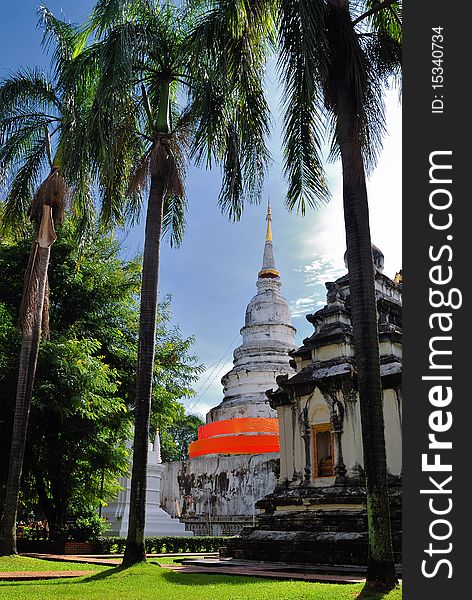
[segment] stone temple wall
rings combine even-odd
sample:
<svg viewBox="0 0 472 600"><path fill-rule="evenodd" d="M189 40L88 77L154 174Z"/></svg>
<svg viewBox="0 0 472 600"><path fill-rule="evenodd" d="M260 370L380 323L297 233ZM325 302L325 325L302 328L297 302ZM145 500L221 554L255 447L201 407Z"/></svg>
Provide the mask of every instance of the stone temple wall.
<svg viewBox="0 0 472 600"><path fill-rule="evenodd" d="M198 457L184 462L165 463L165 469L161 482L161 507L173 517L178 517L197 534L238 534L244 524L250 524L258 511L254 508L256 502L274 490L277 482L279 461L276 453L252 455L215 455Z"/></svg>

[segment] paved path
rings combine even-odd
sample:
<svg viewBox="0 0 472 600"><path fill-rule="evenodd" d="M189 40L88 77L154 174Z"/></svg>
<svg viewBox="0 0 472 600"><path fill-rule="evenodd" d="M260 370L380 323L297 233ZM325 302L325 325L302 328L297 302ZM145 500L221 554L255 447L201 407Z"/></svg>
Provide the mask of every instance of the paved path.
<svg viewBox="0 0 472 600"><path fill-rule="evenodd" d="M124 554L96 555L67 555L35 553L22 553L21 555L28 557L54 561L80 563L108 566L116 566L120 565ZM217 558L219 553L196 553L192 554L172 553L147 554L148 558L174 557L176 558L181 557L182 559L191 557L196 558Z"/></svg>
<svg viewBox="0 0 472 600"><path fill-rule="evenodd" d="M63 562L82 563L107 566L118 566L121 562L121 557L113 558L96 555L65 555L53 554L31 553L22 553L21 555L31 558L35 558L52 561Z"/></svg>

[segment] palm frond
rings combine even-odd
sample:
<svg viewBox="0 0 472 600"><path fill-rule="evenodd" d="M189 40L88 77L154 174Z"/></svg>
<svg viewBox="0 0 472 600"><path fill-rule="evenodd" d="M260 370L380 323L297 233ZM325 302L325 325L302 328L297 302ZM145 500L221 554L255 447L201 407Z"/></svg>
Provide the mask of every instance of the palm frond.
<svg viewBox="0 0 472 600"><path fill-rule="evenodd" d="M59 77L62 71L69 62L82 51L86 43L88 37L86 32L82 31L77 27L58 18L45 6L40 6L37 10L39 21L38 25L43 31L42 45L46 51L51 50L51 63L55 77Z"/></svg>
<svg viewBox="0 0 472 600"><path fill-rule="evenodd" d="M185 148L180 145L176 136L172 135L167 136L168 144L168 152L170 153L171 161L171 167L169 173L167 184L167 194L177 198L185 198L186 157Z"/></svg>
<svg viewBox="0 0 472 600"><path fill-rule="evenodd" d="M59 118L52 115L45 115L41 113L36 113L22 108L18 108L13 111L7 116L0 118L0 143L3 143L13 135L23 130L37 129L43 129L48 128L50 125L59 123Z"/></svg>
<svg viewBox="0 0 472 600"><path fill-rule="evenodd" d="M134 197L142 194L149 184L151 155L152 149L150 147L143 155L137 163L130 176L128 181L127 196L130 196Z"/></svg>
<svg viewBox="0 0 472 600"><path fill-rule="evenodd" d="M30 151L27 158L11 179L9 186L9 191L5 199L2 219L1 228L8 230L23 227L25 224L25 218L28 212L35 190L47 161L45 138L35 141L31 147Z"/></svg>
<svg viewBox="0 0 472 600"><path fill-rule="evenodd" d="M395 0L386 6L381 8L384 3L379 0L365 0L364 4L366 12L373 11L371 15L366 18L372 29L377 32L388 36L397 43L401 43L402 37L402 4L401 0Z"/></svg>
<svg viewBox="0 0 472 600"><path fill-rule="evenodd" d="M79 248L84 246L92 237L94 225L96 221L97 213L92 192L93 180L87 165L84 165L82 170L79 174L70 195L71 207L71 213L74 224L74 234L79 244Z"/></svg>
<svg viewBox="0 0 472 600"><path fill-rule="evenodd" d="M211 167L213 160L223 166L223 182L219 201L223 211L236 220L242 213L242 206L235 206L246 200L259 202L264 177L271 159L267 146L267 139L269 135L270 115L263 87L267 53L274 39L275 3L270 1L223 2L216 2L202 13L188 41L193 50L193 58L190 62L189 68L194 77L189 92L190 111L199 116L192 152L198 163L205 162L207 167Z"/></svg>
<svg viewBox="0 0 472 600"><path fill-rule="evenodd" d="M2 188L8 187L15 174L16 170L26 161L30 155L35 153L40 142L44 140L44 125L42 121L33 120L32 124L28 121L23 122L21 127L17 127L12 132L9 127L2 131L2 138L0 142L0 180Z"/></svg>
<svg viewBox="0 0 472 600"><path fill-rule="evenodd" d="M373 70L378 78L383 81L388 86L392 77L395 85L401 85L402 50L401 43L383 32L376 32L369 36L360 38L366 58L372 66Z"/></svg>
<svg viewBox="0 0 472 600"><path fill-rule="evenodd" d="M83 96L84 92L90 98L100 75L100 58L102 50L102 46L98 43L89 46L85 48L68 63L64 66L59 78L59 82L63 89L68 90L69 94L74 94L78 92Z"/></svg>
<svg viewBox="0 0 472 600"><path fill-rule="evenodd" d="M141 14L151 12L155 7L153 0L97 0L91 16L86 25L91 30L96 30L98 37L110 31L116 26L125 22Z"/></svg>
<svg viewBox="0 0 472 600"><path fill-rule="evenodd" d="M365 169L368 173L375 165L380 151L385 130L385 112L383 96L385 81L376 70L376 65L371 63L365 51L365 36L358 35L353 25L349 12L331 5L326 18L327 53L329 68L328 73L324 80L325 107L330 114L327 121L331 135L331 158L337 158L340 141L337 126L339 122L335 117L346 111L355 116L351 137L352 143L358 147L359 151L356 155L361 164L356 165L352 172L363 173ZM341 107L340 102L350 105Z"/></svg>
<svg viewBox="0 0 472 600"><path fill-rule="evenodd" d="M218 200L219 205L223 213L228 215L231 220L237 221L241 218L244 207L244 194L243 169L240 159L240 142L239 137L234 129L228 128L226 143L226 150L222 167L223 173L223 177L221 189Z"/></svg>
<svg viewBox="0 0 472 600"><path fill-rule="evenodd" d="M285 82L284 107L284 172L289 184L286 203L291 210L296 206L303 216L307 204L313 207L329 198L321 157L321 151L323 140L323 115L320 108L322 93L320 84L326 75L327 66L322 62L326 50L325 27L326 16L324 2L282 0L281 5L279 70Z"/></svg>
<svg viewBox="0 0 472 600"><path fill-rule="evenodd" d="M188 111L196 121L196 127L195 136L193 140L191 154L198 164L211 168L214 160L219 161L224 151L225 130L228 122L226 89L221 85L209 78L196 81L192 88Z"/></svg>
<svg viewBox="0 0 472 600"><path fill-rule="evenodd" d="M31 68L24 68L12 73L0 81L0 119L5 118L18 109L25 110L31 110L37 113L55 115L61 110L61 103L56 93L53 82L39 69Z"/></svg>
<svg viewBox="0 0 472 600"><path fill-rule="evenodd" d="M168 150L170 154L171 161L165 198L163 217L163 237L168 240L171 247L179 247L183 240L185 230L186 222L185 216L188 208L188 200L185 192L186 160L187 158L185 140L185 114L180 122L181 128L181 135L179 136L172 134L167 137L168 143Z"/></svg>
<svg viewBox="0 0 472 600"><path fill-rule="evenodd" d="M163 229L162 231L164 239L167 239L171 247L179 247L182 243L184 235L186 222L185 217L188 207L187 197L185 195L181 196L177 196L169 193L165 198L163 220Z"/></svg>

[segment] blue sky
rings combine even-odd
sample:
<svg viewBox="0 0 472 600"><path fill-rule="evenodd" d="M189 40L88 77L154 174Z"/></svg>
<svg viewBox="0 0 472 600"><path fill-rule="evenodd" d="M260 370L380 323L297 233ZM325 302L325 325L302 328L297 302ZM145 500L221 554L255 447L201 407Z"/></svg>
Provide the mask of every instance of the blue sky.
<svg viewBox="0 0 472 600"><path fill-rule="evenodd" d="M248 206L240 223L230 223L219 211L217 204L221 173L192 168L188 172L187 187L190 208L187 217L187 232L183 246L179 249L163 248L161 263L160 295L171 294L174 319L185 336L195 335L194 352L207 369L195 387L199 395L186 404L195 412L204 413L222 400L221 376L231 367L231 352L240 342L239 330L243 324L246 305L255 293L255 284L261 264L265 232L266 199L270 196L272 208L275 257L282 279L282 291L292 309L293 323L297 330L297 344L310 334L312 328L303 316L317 309L324 303L325 292L324 283L344 273L343 256L345 248L339 163L326 166L332 195L331 203L315 211L308 211L304 219L284 208L285 186L282 174L279 126L280 91L276 87L274 74L269 74L267 81L270 102L274 112L273 134L270 145L274 161L265 186L263 203L259 206ZM387 122L388 132L378 166L368 181L373 242L385 253L385 273L392 277L401 267L401 110L396 91L387 94ZM3 11L0 26L0 77L20 66L35 65L47 68L49 62L40 49L41 32L37 30L35 9L40 2L29 0L9 4L8 11ZM76 21L87 15L93 5L93 0L52 0L47 3L49 9L69 20ZM140 223L128 232L120 232L124 255L133 256L142 251L144 223L142 218Z"/></svg>

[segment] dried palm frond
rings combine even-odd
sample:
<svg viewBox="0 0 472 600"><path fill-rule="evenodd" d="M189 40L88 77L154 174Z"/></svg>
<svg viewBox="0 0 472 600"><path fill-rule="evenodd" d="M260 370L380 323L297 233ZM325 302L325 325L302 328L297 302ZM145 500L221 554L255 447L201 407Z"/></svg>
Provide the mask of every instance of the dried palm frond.
<svg viewBox="0 0 472 600"><path fill-rule="evenodd" d="M138 162L129 179L127 191L127 196L133 196L142 193L148 184L150 171L150 164L153 147L151 147L141 158Z"/></svg>
<svg viewBox="0 0 472 600"><path fill-rule="evenodd" d="M56 225L60 225L63 221L66 207L70 198L70 190L59 171L58 167L53 167L49 175L39 187L32 200L29 211L29 215L32 221L39 227L43 212L43 205L51 206L53 219Z"/></svg>
<svg viewBox="0 0 472 600"><path fill-rule="evenodd" d="M185 185L184 178L185 172L184 168L185 162L181 150L174 140L171 140L167 150L169 153L171 158L169 166L169 170L167 184L166 195L171 195L177 198L181 198L185 197Z"/></svg>
<svg viewBox="0 0 472 600"><path fill-rule="evenodd" d="M147 172L153 177L157 177L163 182L165 195L173 195L177 197L183 197L185 194L185 189L182 174L178 164L184 163L181 159L181 153L173 136L168 134L158 134L157 139L146 157ZM144 171L144 164L142 168Z"/></svg>

